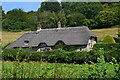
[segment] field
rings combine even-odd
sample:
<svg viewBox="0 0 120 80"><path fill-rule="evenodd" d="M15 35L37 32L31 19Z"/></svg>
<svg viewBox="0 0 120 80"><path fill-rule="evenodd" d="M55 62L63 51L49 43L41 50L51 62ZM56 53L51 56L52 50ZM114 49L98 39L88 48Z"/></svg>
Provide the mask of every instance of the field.
<svg viewBox="0 0 120 80"><path fill-rule="evenodd" d="M4 46L8 44L9 43L14 41L25 33L27 32L23 31L25 32L7 32L3 31L2 34L2 45Z"/></svg>
<svg viewBox="0 0 120 80"><path fill-rule="evenodd" d="M109 35L113 37L116 37L118 32L118 28L106 28L104 29L95 29L91 31L95 34L96 34L96 35L98 38L98 40L102 40L106 35Z"/></svg>
<svg viewBox="0 0 120 80"><path fill-rule="evenodd" d="M94 78L92 79L97 78L117 78L118 80L119 76L118 72L119 66L120 65L112 63L108 63L102 64L103 63L93 64L81 64L83 65L75 64L66 64L54 63L50 63L34 62L30 62L28 63L24 62L18 63L20 62L3 62L3 70L2 77L5 78Z"/></svg>
<svg viewBox="0 0 120 80"><path fill-rule="evenodd" d="M25 33L27 32L23 31L25 32L4 32L3 30L2 35L2 45L4 46L11 42L12 42L18 38ZM93 33L97 35L98 39L98 40L102 40L104 36L109 35L113 36L117 36L118 28L107 28L105 29L98 29L92 30Z"/></svg>

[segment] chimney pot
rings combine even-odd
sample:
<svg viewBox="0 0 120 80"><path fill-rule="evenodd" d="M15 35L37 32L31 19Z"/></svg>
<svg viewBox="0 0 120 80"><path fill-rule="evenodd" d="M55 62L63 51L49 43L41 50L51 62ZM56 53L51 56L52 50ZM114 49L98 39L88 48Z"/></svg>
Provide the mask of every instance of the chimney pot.
<svg viewBox="0 0 120 80"><path fill-rule="evenodd" d="M40 31L42 26L40 23L37 27L37 31Z"/></svg>
<svg viewBox="0 0 120 80"><path fill-rule="evenodd" d="M59 20L58 24L58 28L61 28L61 22Z"/></svg>

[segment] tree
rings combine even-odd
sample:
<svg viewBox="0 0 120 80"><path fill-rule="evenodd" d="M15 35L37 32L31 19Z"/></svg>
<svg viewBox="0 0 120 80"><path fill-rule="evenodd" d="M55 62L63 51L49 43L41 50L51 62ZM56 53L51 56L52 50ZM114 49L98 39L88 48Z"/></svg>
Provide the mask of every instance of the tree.
<svg viewBox="0 0 120 80"><path fill-rule="evenodd" d="M62 27L66 27L67 22L65 13L63 12L65 11L60 11L60 12L56 14L57 18L57 22L60 21L62 26Z"/></svg>
<svg viewBox="0 0 120 80"><path fill-rule="evenodd" d="M3 9L2 11L2 6L0 6L0 32L2 29L2 24L1 26L2 22L2 15ZM1 38L0 40L1 42Z"/></svg>
<svg viewBox="0 0 120 80"><path fill-rule="evenodd" d="M97 22L93 19L85 19L85 21L83 23L84 26L88 26L90 28L88 29L92 29L96 28L97 24Z"/></svg>
<svg viewBox="0 0 120 80"><path fill-rule="evenodd" d="M61 3L62 7L62 10L63 8L65 12L68 13L73 12L77 12L81 13L88 19L93 19L95 15L96 16L102 9L102 7L101 3L95 2L70 2L72 3L68 2L63 2Z"/></svg>
<svg viewBox="0 0 120 80"><path fill-rule="evenodd" d="M83 14L84 14L87 19L93 19L101 10L102 12L102 7L101 3L97 2L88 2L90 3L79 4L81 3L77 4L81 6L79 7L77 7L76 10L77 11Z"/></svg>
<svg viewBox="0 0 120 80"><path fill-rule="evenodd" d="M28 26L27 25L26 20L27 22L26 13L21 9L14 9L12 10L7 12L6 17L3 21L3 29L8 30L25 30L23 29L30 27Z"/></svg>
<svg viewBox="0 0 120 80"><path fill-rule="evenodd" d="M2 10L2 6L0 6L0 21L2 21L2 15L3 11Z"/></svg>
<svg viewBox="0 0 120 80"><path fill-rule="evenodd" d="M72 13L68 15L67 15L66 19L67 17L67 26L72 27L79 26L83 26L83 24L86 18L85 17L83 14L76 12L74 12Z"/></svg>
<svg viewBox="0 0 120 80"><path fill-rule="evenodd" d="M56 0L53 1L55 2L48 2L52 0L47 0L49 1L43 2L41 4L41 9L39 10L43 11L47 11L56 12L60 11L61 7L60 8L60 3Z"/></svg>
<svg viewBox="0 0 120 80"><path fill-rule="evenodd" d="M2 10L2 6L0 6L0 17L3 17L0 19L4 19L5 15L4 10Z"/></svg>
<svg viewBox="0 0 120 80"><path fill-rule="evenodd" d="M110 10L106 10L104 11L100 11L99 13L95 18L95 19L97 23L99 27L100 25L100 28L105 27L109 27L113 25L116 25L118 23L118 19L120 18L117 17L115 12Z"/></svg>
<svg viewBox="0 0 120 80"><path fill-rule="evenodd" d="M54 12L50 12L46 11L47 12L37 12L37 22L41 24L43 29L50 28L55 28L57 25L57 17L55 13Z"/></svg>
<svg viewBox="0 0 120 80"><path fill-rule="evenodd" d="M62 10L56 13L57 12L46 11L42 12L40 9L40 7L37 12L37 22L42 24L42 28L46 29L47 28L57 28L58 25L56 24L60 21L62 25L62 27L65 27L66 25L66 17L64 16L66 16L64 12L63 10L62 12Z"/></svg>
<svg viewBox="0 0 120 80"><path fill-rule="evenodd" d="M30 12L27 12L27 17L26 15L27 21L26 22L29 27L24 30L36 30L37 25L36 21L37 23L37 12L32 11L28 11Z"/></svg>

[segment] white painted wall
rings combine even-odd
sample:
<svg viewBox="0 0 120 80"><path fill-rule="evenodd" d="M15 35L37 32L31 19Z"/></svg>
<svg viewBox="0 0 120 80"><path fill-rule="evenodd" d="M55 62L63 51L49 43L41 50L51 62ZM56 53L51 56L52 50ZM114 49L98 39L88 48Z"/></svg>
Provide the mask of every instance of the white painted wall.
<svg viewBox="0 0 120 80"><path fill-rule="evenodd" d="M93 47L95 43L96 44L95 38L91 38L93 39L89 39L86 49L86 51L90 51Z"/></svg>

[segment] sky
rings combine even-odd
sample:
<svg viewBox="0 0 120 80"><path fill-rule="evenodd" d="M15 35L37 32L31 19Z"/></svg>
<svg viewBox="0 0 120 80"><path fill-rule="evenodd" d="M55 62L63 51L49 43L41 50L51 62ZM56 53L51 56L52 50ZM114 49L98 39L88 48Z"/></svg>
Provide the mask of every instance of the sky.
<svg viewBox="0 0 120 80"><path fill-rule="evenodd" d="M33 10L33 11L37 11L39 9L37 8L41 8L40 7L41 2L2 2L2 8L5 12L6 14L6 12L16 8L20 8L24 10L23 11L27 12Z"/></svg>

